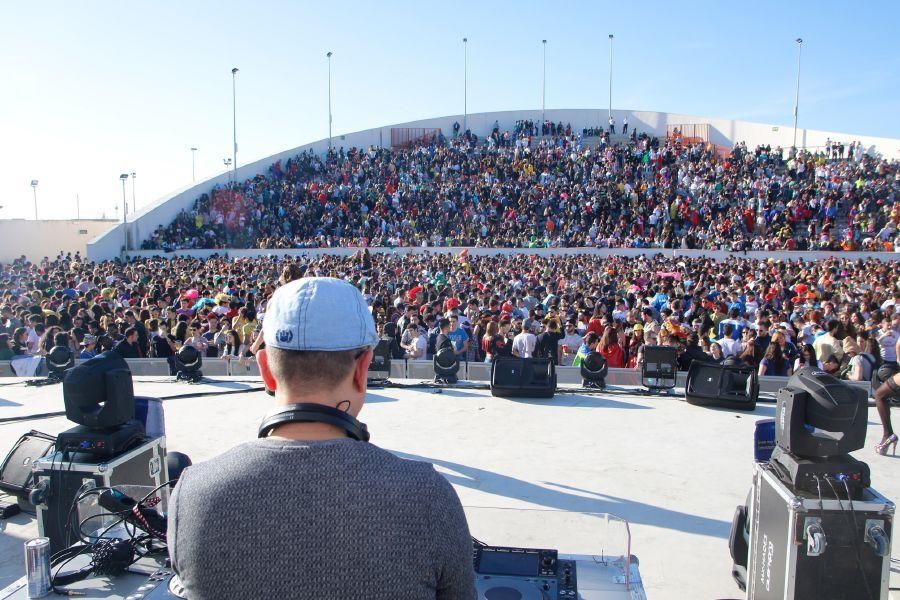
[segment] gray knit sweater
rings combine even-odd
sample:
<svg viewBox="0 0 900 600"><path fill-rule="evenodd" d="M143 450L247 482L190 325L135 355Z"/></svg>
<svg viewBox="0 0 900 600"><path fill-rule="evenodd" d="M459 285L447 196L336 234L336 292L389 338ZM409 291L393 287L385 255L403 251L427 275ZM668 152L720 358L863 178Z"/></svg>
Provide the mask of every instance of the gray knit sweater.
<svg viewBox="0 0 900 600"><path fill-rule="evenodd" d="M462 506L452 486L427 463L401 459L373 445L346 439L310 442L265 439L244 443L209 461L192 466L183 473L172 497L169 513L169 552L191 600L252 599L370 599L374 600L475 599L471 540Z"/></svg>

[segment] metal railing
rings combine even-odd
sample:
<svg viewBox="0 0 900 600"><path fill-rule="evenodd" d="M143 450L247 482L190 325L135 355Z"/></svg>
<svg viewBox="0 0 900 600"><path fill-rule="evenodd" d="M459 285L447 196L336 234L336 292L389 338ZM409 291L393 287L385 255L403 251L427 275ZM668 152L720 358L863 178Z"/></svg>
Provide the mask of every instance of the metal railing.
<svg viewBox="0 0 900 600"><path fill-rule="evenodd" d="M259 377L260 373L255 359L229 360L218 358L204 358L201 370L206 377L226 376L237 377ZM416 360L392 359L390 372L382 375L394 379L433 380L435 376L432 360ZM166 359L127 359L128 364L134 376L170 376L169 366ZM487 363L471 362L461 362L458 379L476 382L489 382L491 377L491 365ZM637 369L609 368L606 381L608 385L641 387L641 371ZM582 381L580 369L573 367L557 367L556 371L558 383L580 385ZM774 393L786 385L788 377L764 376L759 378L760 392ZM0 361L0 377L16 377L8 361ZM684 387L688 372L678 371L676 387ZM871 393L871 382L846 382L862 388ZM42 368L34 377L47 376L46 366Z"/></svg>

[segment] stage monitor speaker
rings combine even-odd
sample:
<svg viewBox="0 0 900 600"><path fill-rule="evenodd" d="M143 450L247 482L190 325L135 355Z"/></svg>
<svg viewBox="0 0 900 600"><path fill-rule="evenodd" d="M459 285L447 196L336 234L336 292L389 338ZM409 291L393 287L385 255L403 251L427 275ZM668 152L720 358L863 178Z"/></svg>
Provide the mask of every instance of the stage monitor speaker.
<svg viewBox="0 0 900 600"><path fill-rule="evenodd" d="M494 397L553 398L557 385L557 378L554 365L550 359L503 357L495 360L492 365L491 380L491 392Z"/></svg>
<svg viewBox="0 0 900 600"><path fill-rule="evenodd" d="M44 433L33 430L19 438L0 466L0 489L25 499L33 486L32 466L35 461L45 456L55 446L56 438Z"/></svg>
<svg viewBox="0 0 900 600"><path fill-rule="evenodd" d="M750 365L722 365L694 360L689 370L685 387L685 394L687 402L694 405L719 407L750 411L755 410L759 389L757 372Z"/></svg>
<svg viewBox="0 0 900 600"><path fill-rule="evenodd" d="M644 360L640 384L652 390L673 389L677 384L678 361L677 349L669 346L652 346L648 345L643 347L644 351Z"/></svg>

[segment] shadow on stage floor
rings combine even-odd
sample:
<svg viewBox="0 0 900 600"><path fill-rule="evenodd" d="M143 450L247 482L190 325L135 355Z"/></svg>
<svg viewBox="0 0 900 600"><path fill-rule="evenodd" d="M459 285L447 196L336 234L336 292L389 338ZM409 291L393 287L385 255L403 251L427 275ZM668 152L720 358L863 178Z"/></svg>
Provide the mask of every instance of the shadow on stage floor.
<svg viewBox="0 0 900 600"><path fill-rule="evenodd" d="M686 513L599 492L548 482L539 485L512 477L452 462L391 450L396 455L406 459L424 461L435 465L452 484L474 489L487 493L516 499L557 510L576 512L606 512L615 514L631 522L725 539L730 531L730 522Z"/></svg>

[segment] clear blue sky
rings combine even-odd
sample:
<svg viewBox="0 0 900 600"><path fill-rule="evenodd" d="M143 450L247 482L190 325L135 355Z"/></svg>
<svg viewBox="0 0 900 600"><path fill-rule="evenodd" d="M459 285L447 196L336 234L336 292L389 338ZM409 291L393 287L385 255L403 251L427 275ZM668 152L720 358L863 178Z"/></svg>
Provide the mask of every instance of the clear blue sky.
<svg viewBox="0 0 900 600"><path fill-rule="evenodd" d="M800 110L800 126L900 138L900 70L896 38L900 2L697 2L402 2L68 1L16 2L0 0L0 218L33 217L31 179L38 179L39 214L43 218L74 218L76 193L80 196L81 217L118 216L113 207L121 204L119 173L135 171L138 207L191 182L191 146L197 146L197 179L220 172L231 145L231 67L238 67L238 158L240 165L327 136L327 50L333 51L334 133L462 112L462 36L469 37L469 112L540 108L541 38L548 39L548 108L605 108L607 101L608 33L615 34L614 108L654 110L789 124L792 119L796 71L796 36L804 39Z"/></svg>

